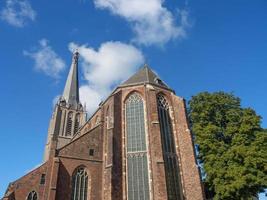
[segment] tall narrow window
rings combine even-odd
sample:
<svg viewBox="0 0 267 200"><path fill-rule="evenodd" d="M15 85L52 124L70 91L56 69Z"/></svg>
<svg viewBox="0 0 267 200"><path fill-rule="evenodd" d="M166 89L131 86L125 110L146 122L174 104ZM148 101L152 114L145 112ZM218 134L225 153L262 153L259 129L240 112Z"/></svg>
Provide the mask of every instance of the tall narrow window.
<svg viewBox="0 0 267 200"><path fill-rule="evenodd" d="M127 149L126 148L127 156L127 172L128 200L149 200L149 189L148 166L147 152L146 141L145 127L144 120L144 109L143 102L140 96L136 92L127 99L126 104L126 127Z"/></svg>
<svg viewBox="0 0 267 200"><path fill-rule="evenodd" d="M109 127L109 123L110 113L110 109L108 105L108 108L106 110L106 124L107 130Z"/></svg>
<svg viewBox="0 0 267 200"><path fill-rule="evenodd" d="M89 200L87 199L88 183L88 175L84 167L79 167L75 172L72 179L72 200Z"/></svg>
<svg viewBox="0 0 267 200"><path fill-rule="evenodd" d="M76 114L75 121L74 130L74 132L75 134L78 130L80 125L80 114Z"/></svg>
<svg viewBox="0 0 267 200"><path fill-rule="evenodd" d="M37 200L38 199L37 194L35 191L32 191L28 194L27 199L28 200Z"/></svg>
<svg viewBox="0 0 267 200"><path fill-rule="evenodd" d="M44 185L45 183L46 178L46 174L41 174L40 185Z"/></svg>
<svg viewBox="0 0 267 200"><path fill-rule="evenodd" d="M109 106L106 111L106 128L107 126L106 134L107 132L106 137L107 142L106 145L106 150L107 154L105 156L105 160L106 166L108 166L112 165L113 153L113 131L109 129L112 128L111 117L111 111Z"/></svg>
<svg viewBox="0 0 267 200"><path fill-rule="evenodd" d="M178 163L175 148L175 143L173 134L172 129L171 121L169 113L169 107L168 103L164 97L165 96L159 95L157 97L158 112L160 125L162 147L164 163L166 179L167 191L168 196L168 200L181 200L182 198L182 193L180 180Z"/></svg>
<svg viewBox="0 0 267 200"><path fill-rule="evenodd" d="M106 119L107 129L112 128L112 118L110 109L108 106L106 113Z"/></svg>
<svg viewBox="0 0 267 200"><path fill-rule="evenodd" d="M72 131L73 117L73 112L69 112L67 118L66 133L65 135L67 136L71 136Z"/></svg>

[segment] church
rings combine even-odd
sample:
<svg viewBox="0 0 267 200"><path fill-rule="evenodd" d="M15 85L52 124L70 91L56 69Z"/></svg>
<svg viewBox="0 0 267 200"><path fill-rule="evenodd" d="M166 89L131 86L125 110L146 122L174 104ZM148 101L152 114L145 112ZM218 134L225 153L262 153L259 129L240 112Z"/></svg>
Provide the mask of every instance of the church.
<svg viewBox="0 0 267 200"><path fill-rule="evenodd" d="M86 109L80 102L79 93L78 64L79 54L77 51L73 53L72 62L63 93L54 108L48 130L47 142L45 146L44 159L41 165L9 185L2 200L204 200L204 195L200 175L196 160L193 142L187 119L185 100L179 96L146 65L117 87L99 106L91 117L87 120Z"/></svg>

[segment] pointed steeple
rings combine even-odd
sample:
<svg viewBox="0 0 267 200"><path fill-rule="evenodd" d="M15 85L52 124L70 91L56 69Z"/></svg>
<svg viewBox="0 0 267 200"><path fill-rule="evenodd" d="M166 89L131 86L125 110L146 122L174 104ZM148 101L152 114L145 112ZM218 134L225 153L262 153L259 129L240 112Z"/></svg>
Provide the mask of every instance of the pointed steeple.
<svg viewBox="0 0 267 200"><path fill-rule="evenodd" d="M68 76L62 98L66 101L67 105L73 106L75 107L80 103L79 96L79 89L78 70L78 62L79 54L77 50L73 53L72 62Z"/></svg>
<svg viewBox="0 0 267 200"><path fill-rule="evenodd" d="M147 83L156 85L170 89L159 77L146 63L142 68L138 71L126 81L120 85L122 86L126 86L131 85L142 84Z"/></svg>
<svg viewBox="0 0 267 200"><path fill-rule="evenodd" d="M44 161L47 161L50 157L50 156L55 154L55 150L60 148L68 143L75 134L76 134L80 127L84 125L86 121L86 111L80 102L79 97L79 91L78 68L78 59L79 55L78 51L74 51L72 59L72 62L66 83L63 94L55 106L50 123L48 131L48 136L46 146L45 148Z"/></svg>

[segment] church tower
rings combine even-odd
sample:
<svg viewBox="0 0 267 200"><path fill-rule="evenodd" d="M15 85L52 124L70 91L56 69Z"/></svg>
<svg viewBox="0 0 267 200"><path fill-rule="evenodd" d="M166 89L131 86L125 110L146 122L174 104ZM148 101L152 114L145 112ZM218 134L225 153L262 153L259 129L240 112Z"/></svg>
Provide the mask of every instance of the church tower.
<svg viewBox="0 0 267 200"><path fill-rule="evenodd" d="M86 110L80 102L79 95L79 90L78 67L78 63L79 55L78 51L74 51L72 59L72 63L70 69L65 86L63 94L59 99L54 109L50 123L48 131L48 135L47 142L45 148L44 161L47 161L52 150L60 148L69 142L81 126L85 123L86 119Z"/></svg>

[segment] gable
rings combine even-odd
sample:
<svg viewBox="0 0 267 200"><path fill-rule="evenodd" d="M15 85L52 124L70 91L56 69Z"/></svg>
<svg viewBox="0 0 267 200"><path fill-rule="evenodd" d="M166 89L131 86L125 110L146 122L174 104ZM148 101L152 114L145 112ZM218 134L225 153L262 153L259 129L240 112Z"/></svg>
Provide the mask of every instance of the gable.
<svg viewBox="0 0 267 200"><path fill-rule="evenodd" d="M103 144L102 146L103 140L103 135L102 131L101 124L100 124L88 132L76 139L72 141L68 144L60 149L59 149L57 153L58 157L64 157L80 159L93 160L99 160L99 162L102 158ZM93 155L89 155L91 149L92 152L92 150L94 151Z"/></svg>

